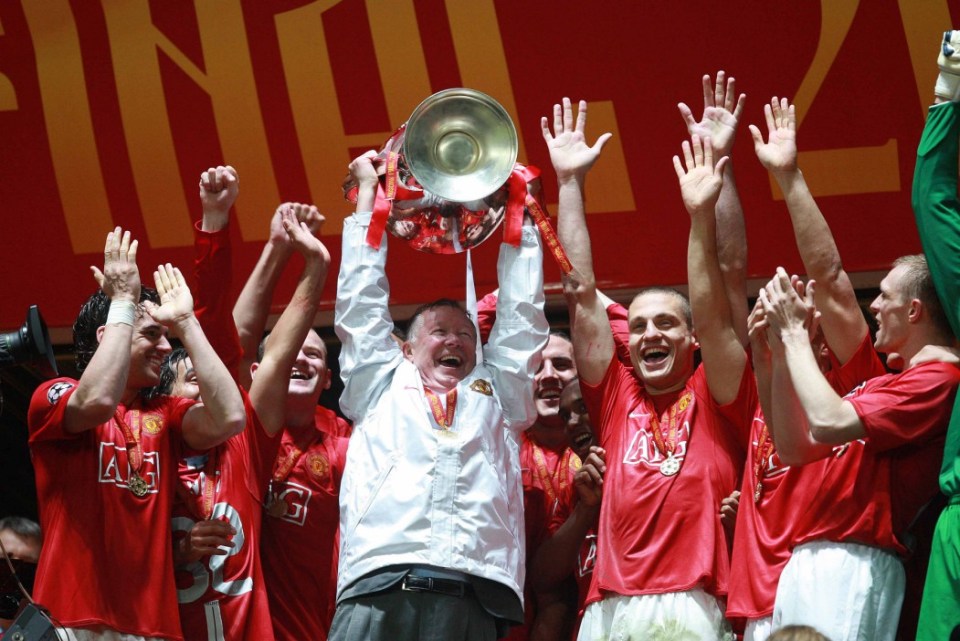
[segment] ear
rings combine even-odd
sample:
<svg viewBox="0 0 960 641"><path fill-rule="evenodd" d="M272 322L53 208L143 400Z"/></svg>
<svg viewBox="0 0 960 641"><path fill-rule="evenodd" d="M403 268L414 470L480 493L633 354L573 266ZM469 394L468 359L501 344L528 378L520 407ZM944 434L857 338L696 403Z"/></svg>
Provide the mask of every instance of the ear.
<svg viewBox="0 0 960 641"><path fill-rule="evenodd" d="M332 382L332 375L330 370L326 368L324 375L324 379L321 385L321 389L326 390L330 389Z"/></svg>
<svg viewBox="0 0 960 641"><path fill-rule="evenodd" d="M260 362L255 362L251 363L250 368L251 379L253 379L257 370L260 366Z"/></svg>
<svg viewBox="0 0 960 641"><path fill-rule="evenodd" d="M923 304L921 300L914 298L909 302L908 313L908 322L913 323L917 323L923 318L924 314Z"/></svg>
<svg viewBox="0 0 960 641"><path fill-rule="evenodd" d="M413 354L412 345L410 341L405 341L401 346L404 357L408 360L412 362L413 360Z"/></svg>
<svg viewBox="0 0 960 641"><path fill-rule="evenodd" d="M700 348L700 344L695 330L694 330L692 331L691 332L691 337L693 342L694 350L699 350Z"/></svg>
<svg viewBox="0 0 960 641"><path fill-rule="evenodd" d="M97 328L96 333L96 338L98 343L102 342L102 336L105 330L105 325L102 325Z"/></svg>

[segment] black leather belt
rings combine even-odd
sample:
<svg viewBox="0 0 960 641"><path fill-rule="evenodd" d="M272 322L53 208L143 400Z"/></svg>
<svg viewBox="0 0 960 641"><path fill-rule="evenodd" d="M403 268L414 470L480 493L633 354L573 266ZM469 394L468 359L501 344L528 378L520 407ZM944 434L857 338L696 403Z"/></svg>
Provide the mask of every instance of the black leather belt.
<svg viewBox="0 0 960 641"><path fill-rule="evenodd" d="M453 596L461 598L466 595L472 593L472 585L467 581L418 575L411 572L404 577L401 583L401 590L405 591L422 592L427 592Z"/></svg>

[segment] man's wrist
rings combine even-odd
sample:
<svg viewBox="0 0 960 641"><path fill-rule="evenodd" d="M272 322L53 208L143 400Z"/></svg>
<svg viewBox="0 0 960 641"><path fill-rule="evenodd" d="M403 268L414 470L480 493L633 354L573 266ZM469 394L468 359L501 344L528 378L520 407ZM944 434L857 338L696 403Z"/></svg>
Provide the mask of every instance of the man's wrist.
<svg viewBox="0 0 960 641"><path fill-rule="evenodd" d="M121 324L133 327L135 321L137 304L132 299L119 298L111 298L109 309L105 325L115 324Z"/></svg>

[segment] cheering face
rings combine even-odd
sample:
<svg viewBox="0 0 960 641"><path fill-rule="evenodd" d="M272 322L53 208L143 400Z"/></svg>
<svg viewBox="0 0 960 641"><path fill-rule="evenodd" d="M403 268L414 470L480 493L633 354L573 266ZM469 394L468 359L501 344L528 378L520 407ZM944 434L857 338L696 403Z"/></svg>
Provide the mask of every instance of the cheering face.
<svg viewBox="0 0 960 641"><path fill-rule="evenodd" d="M698 345L692 329L688 324L683 309L682 301L674 294L652 291L638 296L630 306L628 318L630 333L629 346L632 364L648 392L654 394L670 392L682 388L694 370L694 355Z"/></svg>
<svg viewBox="0 0 960 641"><path fill-rule="evenodd" d="M414 333L403 346L403 351L406 358L414 363L419 370L424 386L435 391L448 391L454 387L476 367L476 331L474 325L462 310L451 307L440 306L423 312L414 329Z"/></svg>
<svg viewBox="0 0 960 641"><path fill-rule="evenodd" d="M561 337L551 335L546 346L542 352L542 362L539 370L534 377L534 389L536 408L541 422L556 423L559 428L562 424L558 416L561 392L568 383L576 378L577 372L574 362L572 342Z"/></svg>
<svg viewBox="0 0 960 641"><path fill-rule="evenodd" d="M560 397L558 414L565 424L566 434L571 447L581 460L585 460L589 452L590 447L597 444L588 412L582 397L579 381L574 380L564 388Z"/></svg>
<svg viewBox="0 0 960 641"><path fill-rule="evenodd" d="M291 371L288 392L288 396L309 396L318 399L323 390L331 387L330 374L326 362L327 353L325 344L316 332L311 330L307 335Z"/></svg>
<svg viewBox="0 0 960 641"><path fill-rule="evenodd" d="M870 307L875 316L878 326L874 345L876 350L881 353L898 353L904 345L908 336L910 327L909 316L911 309L911 301L904 292L903 280L908 267L901 265L892 269L880 283L880 294L875 298Z"/></svg>
<svg viewBox="0 0 960 641"><path fill-rule="evenodd" d="M139 308L134 322L131 346L131 357L128 384L138 387L150 387L159 383L162 364L164 359L173 349L166 337L167 329L144 310Z"/></svg>
<svg viewBox="0 0 960 641"><path fill-rule="evenodd" d="M176 374L174 382L171 389L171 395L196 400L200 400L200 390L196 374L191 361L190 357L185 357L176 364Z"/></svg>

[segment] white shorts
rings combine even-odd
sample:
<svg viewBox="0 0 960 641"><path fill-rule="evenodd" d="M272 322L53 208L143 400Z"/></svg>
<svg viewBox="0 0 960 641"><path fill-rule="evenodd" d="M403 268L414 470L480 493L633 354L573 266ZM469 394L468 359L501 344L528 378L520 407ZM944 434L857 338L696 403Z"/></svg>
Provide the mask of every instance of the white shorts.
<svg viewBox="0 0 960 641"><path fill-rule="evenodd" d="M756 619L748 619L745 628L743 641L766 641L772 632L772 615Z"/></svg>
<svg viewBox="0 0 960 641"><path fill-rule="evenodd" d="M877 548L858 544L816 541L795 548L781 575L778 586L773 616L774 629L791 624L812 626L833 641L894 641L896 633L905 590L905 573L902 563L894 554Z"/></svg>
<svg viewBox="0 0 960 641"><path fill-rule="evenodd" d="M167 641L169 640L157 637L145 637L138 635L127 634L102 626L91 628L57 628L56 631L60 641Z"/></svg>
<svg viewBox="0 0 960 641"><path fill-rule="evenodd" d="M585 610L577 641L625 641L639 639L682 639L692 641L732 641L734 637L724 617L722 604L713 596L700 589L687 591L649 595L629 596L613 595L589 605Z"/></svg>

